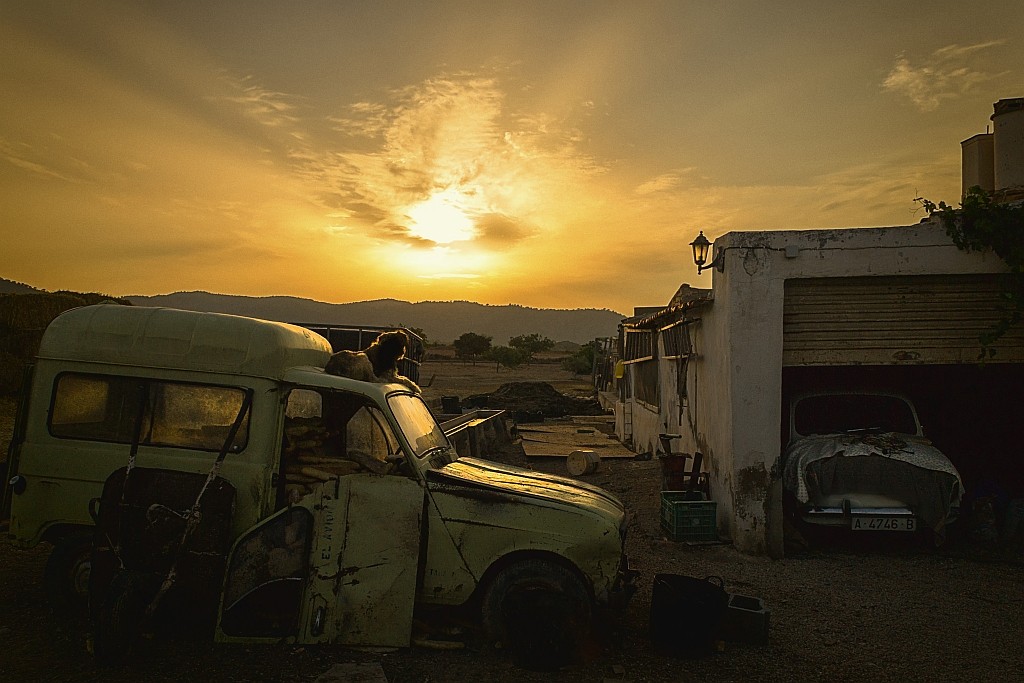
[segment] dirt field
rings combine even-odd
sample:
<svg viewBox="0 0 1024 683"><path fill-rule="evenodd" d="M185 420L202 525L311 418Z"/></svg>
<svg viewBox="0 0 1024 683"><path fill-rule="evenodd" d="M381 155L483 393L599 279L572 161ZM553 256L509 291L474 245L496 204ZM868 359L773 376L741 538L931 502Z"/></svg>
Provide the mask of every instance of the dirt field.
<svg viewBox="0 0 1024 683"><path fill-rule="evenodd" d="M1023 680L1024 570L1018 558L977 560L969 547L936 552L903 538L875 544L862 537L857 547L834 546L775 561L741 555L726 544L693 546L666 541L659 528L660 467L657 461L609 460L585 479L620 495L633 515L626 547L633 566L641 571L637 592L619 632L587 663L547 674L515 668L498 652L472 650L440 651L413 648L387 653L358 652L334 647L231 647L175 640L150 642L145 657L122 668L97 670L86 651L87 621L52 612L38 584L48 547L22 551L0 544L0 636L6 644L0 653L0 679L14 681L171 681L194 680L247 681L312 681L339 662L377 663L389 682L516 680L521 681L960 681ZM656 573L722 577L729 592L761 597L772 614L767 646L727 645L723 651L696 660L668 658L652 652L648 632L652 580ZM555 366L536 366L497 373L490 364L426 363L421 378L428 399L489 391L508 381L543 379L567 392L588 387ZM13 401L0 399L0 445L7 449ZM524 460L519 464L564 474L564 463L558 459Z"/></svg>
<svg viewBox="0 0 1024 683"><path fill-rule="evenodd" d="M555 355L544 362L538 362L511 370L503 367L497 372L494 362L482 361L475 364L457 361L445 362L426 362L421 366L420 383L425 399L431 403L439 401L442 396L458 396L463 399L469 395L492 392L507 382L534 381L545 381L562 393L575 396L588 396L592 393L589 376L576 376L562 369Z"/></svg>

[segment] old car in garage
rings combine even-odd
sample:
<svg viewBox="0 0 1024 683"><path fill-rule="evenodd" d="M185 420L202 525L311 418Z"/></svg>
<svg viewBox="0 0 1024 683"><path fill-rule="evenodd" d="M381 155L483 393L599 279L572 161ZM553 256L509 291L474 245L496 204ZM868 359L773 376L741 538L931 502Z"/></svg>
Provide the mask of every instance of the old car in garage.
<svg viewBox="0 0 1024 683"><path fill-rule="evenodd" d="M789 407L789 443L783 457L783 481L788 507L793 516L806 525L838 527L854 531L893 532L922 531L941 541L947 524L957 518L964 487L959 473L950 459L925 437L915 406L907 396L895 392L871 390L819 390L794 396Z"/></svg>

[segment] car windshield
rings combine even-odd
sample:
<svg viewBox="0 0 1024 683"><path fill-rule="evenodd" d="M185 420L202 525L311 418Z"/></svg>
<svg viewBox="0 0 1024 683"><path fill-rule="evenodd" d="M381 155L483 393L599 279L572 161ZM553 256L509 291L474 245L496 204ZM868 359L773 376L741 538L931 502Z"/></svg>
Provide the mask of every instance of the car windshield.
<svg viewBox="0 0 1024 683"><path fill-rule="evenodd" d="M794 427L798 435L862 432L894 432L908 434L916 434L918 430L914 414L909 404L903 399L897 396L874 394L835 394L810 396L799 400L795 406Z"/></svg>
<svg viewBox="0 0 1024 683"><path fill-rule="evenodd" d="M447 458L454 458L454 453L447 438L421 398L410 394L395 394L388 397L388 401L400 426L417 458L431 457L437 453L445 453Z"/></svg>

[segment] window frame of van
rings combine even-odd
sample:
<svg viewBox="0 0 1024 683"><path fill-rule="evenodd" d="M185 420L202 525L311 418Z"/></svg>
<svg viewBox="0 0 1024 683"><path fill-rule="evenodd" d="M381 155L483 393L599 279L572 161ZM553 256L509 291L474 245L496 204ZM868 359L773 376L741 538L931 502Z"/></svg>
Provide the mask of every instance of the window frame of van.
<svg viewBox="0 0 1024 683"><path fill-rule="evenodd" d="M68 370L55 375L52 383L46 424L47 434L56 439L128 445L134 444L136 431L140 433L138 444L150 448L169 448L214 453L219 453L223 447L223 438L215 445L180 444L151 441L141 438L141 431L136 429L135 421L139 412L138 401L144 400L148 403L152 397L152 386L157 385L170 385L227 390L239 393L239 409L248 395L254 395L254 390L250 387L226 384L167 379L154 377ZM108 388L118 381L138 387L136 402L124 405L132 419L127 423L128 433L125 439L95 437L84 435L77 435L55 430L53 420L61 381L68 376L106 381ZM228 452L235 454L244 452L249 442L253 410L249 409ZM143 413L149 420L151 428L155 416L150 405ZM230 429L231 424L226 424L224 429Z"/></svg>

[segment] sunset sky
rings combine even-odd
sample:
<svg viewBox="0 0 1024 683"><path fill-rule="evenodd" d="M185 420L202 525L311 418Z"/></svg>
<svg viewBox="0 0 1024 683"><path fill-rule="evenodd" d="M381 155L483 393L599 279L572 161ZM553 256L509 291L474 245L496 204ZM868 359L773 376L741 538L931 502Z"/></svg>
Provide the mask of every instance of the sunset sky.
<svg viewBox="0 0 1024 683"><path fill-rule="evenodd" d="M595 307L630 313L634 305L664 305L681 282L710 287L710 274L696 275L688 244L701 229L711 239L728 231L906 225L922 218L914 197L959 201L961 140L985 131L996 99L1024 96L1024 7L1019 0L986 2L891 0L492 2L79 1L7 0L0 8L0 276L39 287L125 295L197 290L246 295L292 295L337 303L370 299L459 300L558 308Z"/></svg>

